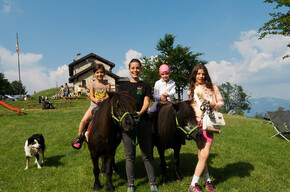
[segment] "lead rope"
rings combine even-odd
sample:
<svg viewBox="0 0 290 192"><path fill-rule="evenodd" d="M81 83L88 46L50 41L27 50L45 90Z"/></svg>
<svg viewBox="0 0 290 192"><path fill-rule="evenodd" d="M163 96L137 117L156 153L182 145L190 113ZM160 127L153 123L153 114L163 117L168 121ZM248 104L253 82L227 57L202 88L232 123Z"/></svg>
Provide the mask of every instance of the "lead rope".
<svg viewBox="0 0 290 192"><path fill-rule="evenodd" d="M136 143L135 140L132 139L132 143L135 147L136 146L139 144L139 138L138 125L137 127L138 121L137 120L139 116L135 111L134 118L134 127L136 138Z"/></svg>

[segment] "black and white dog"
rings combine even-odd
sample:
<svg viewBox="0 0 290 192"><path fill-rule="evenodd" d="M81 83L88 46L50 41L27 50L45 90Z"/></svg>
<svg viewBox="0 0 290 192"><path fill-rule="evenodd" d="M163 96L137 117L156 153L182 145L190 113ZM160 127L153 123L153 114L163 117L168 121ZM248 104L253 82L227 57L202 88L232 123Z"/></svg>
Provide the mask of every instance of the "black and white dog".
<svg viewBox="0 0 290 192"><path fill-rule="evenodd" d="M40 159L40 153L42 156L42 163L44 163L44 156L45 146L45 142L44 138L42 134L34 134L25 141L25 145L24 147L26 158L26 165L25 170L27 170L29 166L29 160L31 157L35 157L35 162L39 170L41 168Z"/></svg>

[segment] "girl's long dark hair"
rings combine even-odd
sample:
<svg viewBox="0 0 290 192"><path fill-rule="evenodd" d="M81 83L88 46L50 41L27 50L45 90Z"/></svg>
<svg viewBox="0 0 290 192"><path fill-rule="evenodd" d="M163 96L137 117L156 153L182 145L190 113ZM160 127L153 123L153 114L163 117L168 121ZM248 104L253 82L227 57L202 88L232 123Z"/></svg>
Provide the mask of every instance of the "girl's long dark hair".
<svg viewBox="0 0 290 192"><path fill-rule="evenodd" d="M213 85L207 69L204 65L200 64L198 64L192 69L192 73L191 71L189 82L190 80L190 85L189 89L192 97L193 98L195 86L196 80L196 76L198 72L199 69L203 69L205 74L205 79L204 79L206 87L212 90L213 90Z"/></svg>

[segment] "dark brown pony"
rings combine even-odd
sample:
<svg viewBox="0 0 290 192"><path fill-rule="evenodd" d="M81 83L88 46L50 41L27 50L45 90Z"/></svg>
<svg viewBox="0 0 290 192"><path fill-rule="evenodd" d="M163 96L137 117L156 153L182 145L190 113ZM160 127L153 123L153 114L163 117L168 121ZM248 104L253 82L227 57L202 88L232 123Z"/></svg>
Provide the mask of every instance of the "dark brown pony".
<svg viewBox="0 0 290 192"><path fill-rule="evenodd" d="M166 149L172 148L174 151L174 175L175 179L180 180L182 179L179 173L179 157L180 151L182 144L185 144L185 139L194 139L195 141L200 139L202 135L201 131L198 127L195 120L195 113L193 109L190 105L190 101L184 101L174 104L168 102L164 103L160 103L156 106L158 107L157 116L155 122L154 145L157 147L160 158L160 164L162 172L162 183L166 183L166 163L164 153Z"/></svg>
<svg viewBox="0 0 290 192"><path fill-rule="evenodd" d="M114 158L116 149L121 141L121 137L122 131L131 131L134 126L134 119L133 115L136 109L133 98L128 94L123 92L119 93L115 92L109 92L109 98L100 103L99 108L95 113L92 120L91 125L90 131L88 139L88 145L93 163L94 168L93 171L95 179L93 190L99 190L102 188L99 181L99 176L100 172L99 165L99 159L100 157L104 158L105 165L107 178L106 179L106 191L113 191L114 189L112 182L112 165L114 162Z"/></svg>

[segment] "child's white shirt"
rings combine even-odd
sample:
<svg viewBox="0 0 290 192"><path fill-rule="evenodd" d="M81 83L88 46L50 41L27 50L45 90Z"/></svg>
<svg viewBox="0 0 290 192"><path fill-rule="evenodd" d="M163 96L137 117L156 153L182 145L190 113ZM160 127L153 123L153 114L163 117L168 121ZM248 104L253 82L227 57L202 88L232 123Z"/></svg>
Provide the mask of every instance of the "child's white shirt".
<svg viewBox="0 0 290 192"><path fill-rule="evenodd" d="M154 89L153 97L158 101L160 101L160 99L163 93L166 93L170 96L166 98L169 100L167 101L173 102L174 95L176 91L175 90L175 82L171 80L170 79L168 83L163 80L164 79L159 79L159 80L155 82Z"/></svg>

